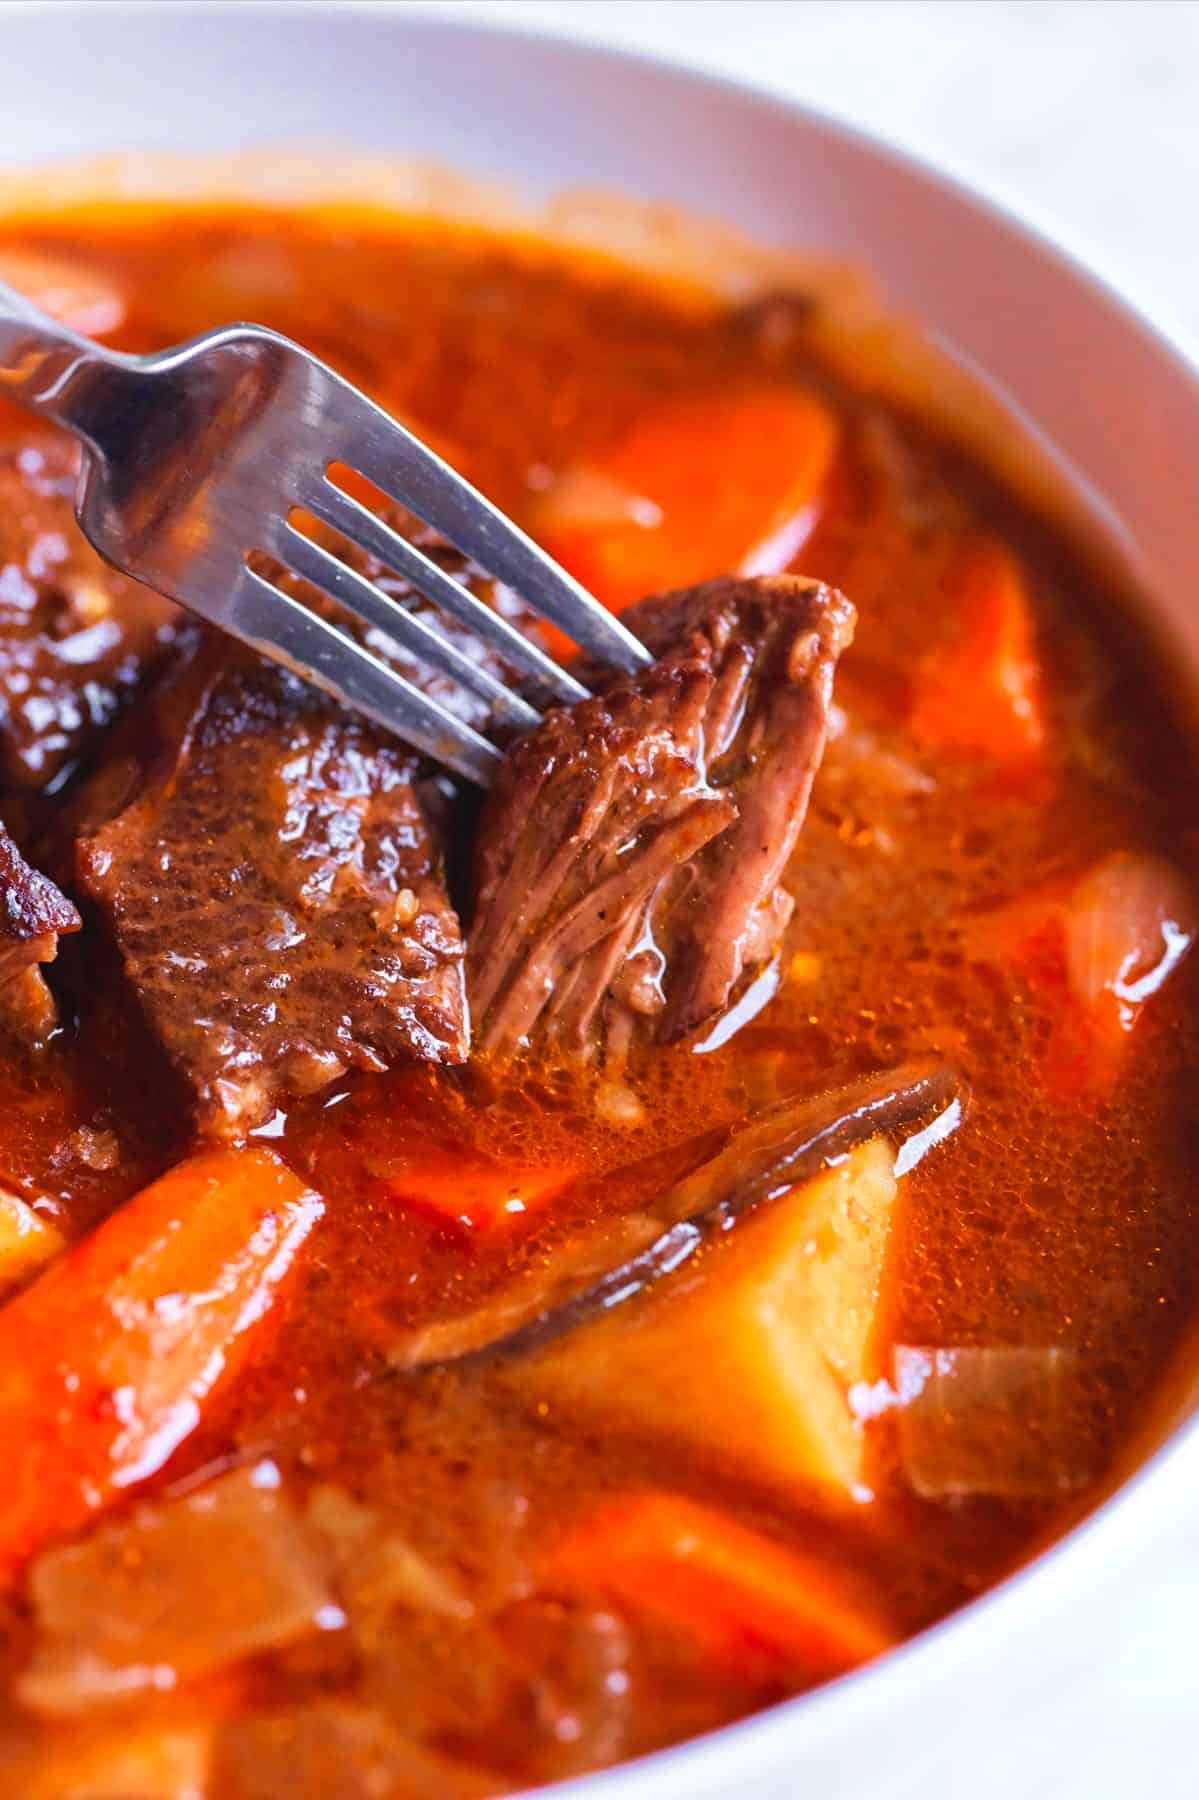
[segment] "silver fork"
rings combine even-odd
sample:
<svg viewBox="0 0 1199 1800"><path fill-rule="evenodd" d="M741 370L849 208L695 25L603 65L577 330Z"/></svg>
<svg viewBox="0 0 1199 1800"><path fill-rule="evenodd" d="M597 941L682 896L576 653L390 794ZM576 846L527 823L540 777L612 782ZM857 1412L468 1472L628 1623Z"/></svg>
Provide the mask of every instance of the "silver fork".
<svg viewBox="0 0 1199 1800"><path fill-rule="evenodd" d="M331 465L346 465L429 525L590 654L621 670L634 671L650 661L644 646L514 524L404 427L302 347L262 326L230 325L158 354L139 356L115 352L67 329L0 283L0 392L76 433L85 448L75 510L84 533L104 559L238 638L469 779L487 786L501 758L497 747L347 635L278 587L246 559L262 552L309 582L424 663L447 674L487 702L492 724L529 730L546 704L577 702L587 691L544 652L329 478ZM312 514L406 580L436 607L472 630L519 675L524 692L516 693L482 669L438 631L300 531L289 519L294 508Z"/></svg>

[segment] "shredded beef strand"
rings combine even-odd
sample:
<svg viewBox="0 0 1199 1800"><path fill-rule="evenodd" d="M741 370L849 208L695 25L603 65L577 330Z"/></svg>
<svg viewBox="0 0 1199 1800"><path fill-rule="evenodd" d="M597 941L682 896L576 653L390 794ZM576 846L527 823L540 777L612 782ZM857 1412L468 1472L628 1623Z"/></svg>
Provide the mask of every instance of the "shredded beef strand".
<svg viewBox="0 0 1199 1800"><path fill-rule="evenodd" d="M55 959L60 936L76 933L82 924L79 913L52 881L27 862L6 830L0 824L0 1029L33 1047L42 1043L57 1023L57 1009L41 968Z"/></svg>
<svg viewBox="0 0 1199 1800"><path fill-rule="evenodd" d="M478 1043L499 1054L551 1043L581 1055L622 1055L636 1034L667 1042L692 1035L727 1008L775 951L793 908L781 878L795 847L824 745L835 664L852 636L854 610L839 594L796 576L721 581L642 603L625 615L658 657L651 670L615 681L590 665L582 672L601 691L569 712L558 711L512 749L484 808L477 855L478 891L470 937L469 984Z"/></svg>

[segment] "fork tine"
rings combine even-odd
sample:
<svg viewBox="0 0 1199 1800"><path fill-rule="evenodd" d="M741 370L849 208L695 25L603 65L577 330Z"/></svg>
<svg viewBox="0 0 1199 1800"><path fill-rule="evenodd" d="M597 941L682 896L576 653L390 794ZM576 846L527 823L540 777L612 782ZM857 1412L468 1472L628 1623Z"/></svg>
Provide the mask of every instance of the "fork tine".
<svg viewBox="0 0 1199 1800"><path fill-rule="evenodd" d="M492 576L502 581L588 653L628 673L635 673L653 661L643 644L513 523L416 437L337 376L333 378L345 391L340 421L351 441L333 460L344 462L440 532Z"/></svg>
<svg viewBox="0 0 1199 1800"><path fill-rule="evenodd" d="M495 721L525 731L540 723L540 714L521 697L511 692L482 667L472 661L430 625L374 586L371 582L283 520L271 535L273 552L295 572L416 657L455 680L489 704Z"/></svg>
<svg viewBox="0 0 1199 1800"><path fill-rule="evenodd" d="M572 705L588 696L585 688L524 635L359 502L324 478L303 485L298 503L408 581L431 602L465 625L508 663L532 680L534 698L542 702Z"/></svg>
<svg viewBox="0 0 1199 1800"><path fill-rule="evenodd" d="M494 746L328 622L280 590L256 571L244 566L221 611L220 623L257 651L325 691L345 706L366 714L386 730L483 787L489 786L503 757Z"/></svg>

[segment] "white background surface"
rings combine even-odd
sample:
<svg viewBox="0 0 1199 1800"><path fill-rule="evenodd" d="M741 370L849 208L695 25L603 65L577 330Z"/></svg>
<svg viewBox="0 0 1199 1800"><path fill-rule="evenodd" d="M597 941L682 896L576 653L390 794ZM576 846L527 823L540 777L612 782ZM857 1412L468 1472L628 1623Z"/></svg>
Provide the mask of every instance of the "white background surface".
<svg viewBox="0 0 1199 1800"><path fill-rule="evenodd" d="M661 54L765 87L870 128L1025 205L1097 261L1127 276L1152 304L1199 335L1199 4L1194 0L434 0L411 0L418 9L517 23Z"/></svg>

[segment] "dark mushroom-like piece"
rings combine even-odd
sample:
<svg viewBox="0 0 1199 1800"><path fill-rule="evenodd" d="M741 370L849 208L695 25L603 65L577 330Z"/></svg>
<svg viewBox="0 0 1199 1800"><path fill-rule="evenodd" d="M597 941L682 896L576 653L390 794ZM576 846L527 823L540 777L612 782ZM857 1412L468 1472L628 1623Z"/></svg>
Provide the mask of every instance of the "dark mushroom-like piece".
<svg viewBox="0 0 1199 1800"><path fill-rule="evenodd" d="M817 1174L829 1162L871 1138L903 1131L909 1137L900 1162L910 1168L923 1147L953 1132L964 1116L967 1090L960 1076L948 1066L908 1066L864 1078L832 1091L788 1099L729 1129L724 1143L666 1191L650 1209L602 1221L557 1246L551 1264L517 1271L505 1288L481 1306L411 1333L390 1351L391 1366L409 1370L436 1364L519 1354L539 1347L628 1299L687 1260L708 1239L729 1229L741 1215Z"/></svg>

